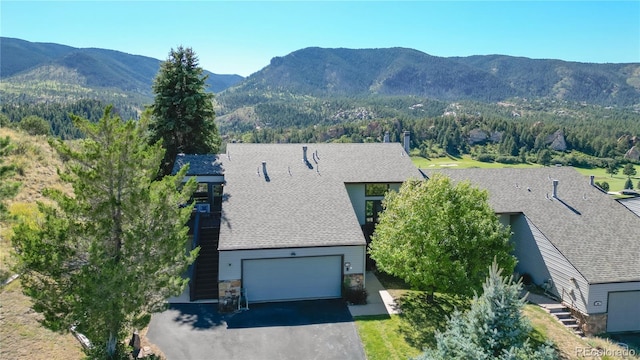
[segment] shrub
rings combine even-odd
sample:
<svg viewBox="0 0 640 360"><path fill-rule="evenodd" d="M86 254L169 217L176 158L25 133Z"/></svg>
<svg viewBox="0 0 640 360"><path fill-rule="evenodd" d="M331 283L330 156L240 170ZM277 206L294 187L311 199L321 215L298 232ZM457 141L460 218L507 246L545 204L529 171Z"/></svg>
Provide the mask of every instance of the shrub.
<svg viewBox="0 0 640 360"><path fill-rule="evenodd" d="M477 155L476 160L482 162L487 162L487 163L496 161L495 160L495 156L491 154L482 153Z"/></svg>
<svg viewBox="0 0 640 360"><path fill-rule="evenodd" d="M496 162L506 164L517 164L521 162L521 161L520 157L512 156L500 156L495 159Z"/></svg>
<svg viewBox="0 0 640 360"><path fill-rule="evenodd" d="M23 118L19 123L19 127L24 130L31 135L50 135L51 131L51 127L49 123L44 119L37 116L33 115Z"/></svg>
<svg viewBox="0 0 640 360"><path fill-rule="evenodd" d="M346 301L351 304L358 305L363 305L367 303L367 299L368 293L365 288L354 288L346 287L343 292L343 296Z"/></svg>
<svg viewBox="0 0 640 360"><path fill-rule="evenodd" d="M607 192L609 191L610 187L608 183L609 182L604 181L602 182L595 182L595 184L603 190Z"/></svg>

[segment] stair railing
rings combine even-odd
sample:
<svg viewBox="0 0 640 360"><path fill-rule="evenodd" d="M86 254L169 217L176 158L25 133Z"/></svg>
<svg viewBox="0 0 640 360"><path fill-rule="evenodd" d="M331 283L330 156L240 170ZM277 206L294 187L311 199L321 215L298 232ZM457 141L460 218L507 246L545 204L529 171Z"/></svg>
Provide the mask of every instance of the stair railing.
<svg viewBox="0 0 640 360"><path fill-rule="evenodd" d="M196 279L195 279L197 272L197 263L198 265L197 258L190 267L189 274L189 289L190 301L193 301L195 296L195 289ZM191 250L195 249L199 245L200 215L200 211L195 213L193 237L191 246Z"/></svg>

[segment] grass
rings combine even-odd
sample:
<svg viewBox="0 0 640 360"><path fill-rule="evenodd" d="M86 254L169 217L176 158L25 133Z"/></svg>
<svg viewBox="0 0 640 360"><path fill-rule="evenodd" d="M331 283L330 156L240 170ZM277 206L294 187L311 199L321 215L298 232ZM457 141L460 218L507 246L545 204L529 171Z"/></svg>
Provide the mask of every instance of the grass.
<svg viewBox="0 0 640 360"><path fill-rule="evenodd" d="M363 316L355 318L355 322L362 341L368 360L385 360L406 359L418 356L421 352L421 349L414 347L407 342L402 335L401 331L404 323L399 315L378 315L374 316Z"/></svg>
<svg viewBox="0 0 640 360"><path fill-rule="evenodd" d="M72 360L85 358L80 343L70 334L61 334L53 332L41 326L39 322L42 316L31 309L31 300L24 295L18 279L0 290L0 359L21 359L40 360L59 359Z"/></svg>
<svg viewBox="0 0 640 360"><path fill-rule="evenodd" d="M383 285L396 300L403 312L399 315L388 315L356 317L355 321L368 359L406 359L418 356L425 347L435 347L434 333L437 329L441 330L445 328L448 315L456 308L465 309L469 304L467 300L440 294L436 294L434 303L427 302L422 292L409 290L406 284L394 277L379 273L375 274ZM602 351L606 354L623 354L624 349L608 339L600 337L579 338L548 313L537 305L526 305L522 312L532 324L531 342L540 344L550 340L562 359L579 359L592 358L588 356L580 356L591 351ZM622 359L626 358L606 355L600 359Z"/></svg>
<svg viewBox="0 0 640 360"><path fill-rule="evenodd" d="M470 155L463 155L460 157L456 157L450 156L428 159L418 156L412 156L411 158L415 166L426 169L451 168L522 168L541 167L541 165L528 163L526 164L505 164L494 162L482 162L472 159Z"/></svg>
<svg viewBox="0 0 640 360"><path fill-rule="evenodd" d="M523 164L505 164L494 162L489 163L473 160L470 155L464 155L460 157L454 157L450 156L428 159L418 156L412 156L411 159L415 166L422 169L434 169L451 168L455 169L476 168L528 168L543 167L540 165L531 163ZM610 191L618 191L623 190L627 176L622 175L622 169L620 169L618 174L612 176L606 173L605 168L583 168L573 167L580 173L587 177L591 175L595 175L595 181L599 182L606 181L610 186ZM631 177L635 189L640 181L640 175L636 175L636 177ZM636 165L635 167L638 174L640 174L640 166Z"/></svg>
<svg viewBox="0 0 640 360"><path fill-rule="evenodd" d="M70 334L59 334L46 329L39 323L40 315L32 310L30 299L23 294L19 279L0 289L0 359L80 359L84 357L79 342ZM18 167L15 179L21 183L20 191L15 198L8 202L8 207L13 215L26 217L33 222L36 218L36 201L47 201L41 194L43 189L49 187L60 189L66 191L70 189L60 184L56 169L63 164L43 136L36 137L6 128L0 128L0 137L10 137L14 149L5 161L5 164L16 164ZM11 238L12 233L7 223L0 223L0 274L3 278L11 275L14 262L12 255Z"/></svg>

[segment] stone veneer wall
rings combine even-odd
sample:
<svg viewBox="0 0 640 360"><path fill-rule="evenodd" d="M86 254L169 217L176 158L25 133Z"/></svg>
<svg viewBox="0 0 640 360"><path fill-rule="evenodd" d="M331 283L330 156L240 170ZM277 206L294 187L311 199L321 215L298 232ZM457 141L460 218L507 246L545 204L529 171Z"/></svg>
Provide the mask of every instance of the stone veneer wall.
<svg viewBox="0 0 640 360"><path fill-rule="evenodd" d="M351 289L362 289L364 285L364 274L345 274L343 278L343 284Z"/></svg>
<svg viewBox="0 0 640 360"><path fill-rule="evenodd" d="M219 292L218 301L218 307L221 312L230 311L235 311L241 294L241 280L223 280L218 282Z"/></svg>
<svg viewBox="0 0 640 360"><path fill-rule="evenodd" d="M606 332L607 322L607 313L598 314L586 315L576 310L570 309L570 310L575 317L580 320L582 330L585 335L590 336L600 334Z"/></svg>

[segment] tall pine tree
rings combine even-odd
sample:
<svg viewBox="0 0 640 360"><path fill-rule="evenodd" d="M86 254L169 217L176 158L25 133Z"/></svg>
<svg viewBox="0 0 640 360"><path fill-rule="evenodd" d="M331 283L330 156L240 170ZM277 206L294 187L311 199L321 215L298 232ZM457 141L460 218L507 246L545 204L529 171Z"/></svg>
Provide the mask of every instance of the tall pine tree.
<svg viewBox="0 0 640 360"><path fill-rule="evenodd" d="M14 227L13 243L18 257L24 291L34 302L33 308L44 315L43 325L55 330L66 331L73 325L93 343L90 358L116 359L125 354L124 340L128 331L144 326L151 313L162 308L167 297L181 292L188 282L181 276L198 252L185 252L188 240L186 225L192 208L181 206L187 202L195 188L193 180L182 186L186 166L178 175L155 180L164 151L159 144L148 145L143 135L146 130L143 122L124 121L112 116L108 107L98 124L73 115L73 123L82 130L86 138L73 146L60 141L51 143L67 162L64 170L59 171L61 178L73 186L73 196L50 189L45 193L56 205L38 204L44 220L36 228L24 222Z"/></svg>
<svg viewBox="0 0 640 360"><path fill-rule="evenodd" d="M160 70L154 81L153 88L155 99L152 108L151 143L161 140L166 151L162 164L161 172L165 175L170 174L177 154L182 153L201 154L216 153L220 145L220 139L215 122L215 113L213 107L213 94L205 91L205 83L207 76L203 76L203 69L198 66L198 60L192 49L180 46L176 50L172 49L167 60L161 64Z"/></svg>

